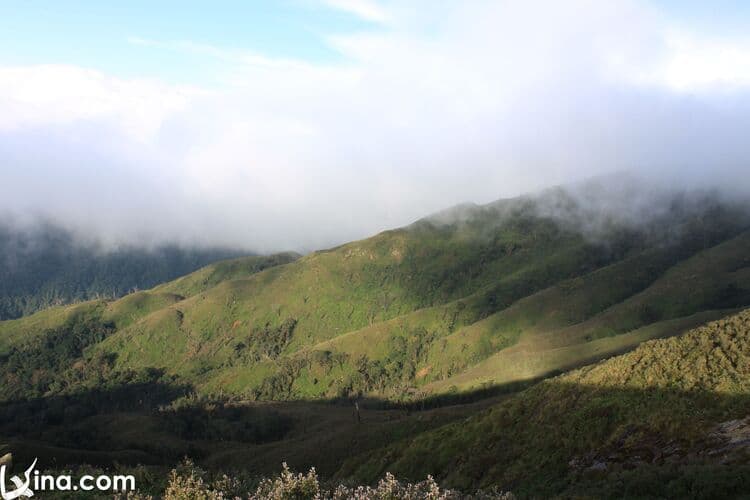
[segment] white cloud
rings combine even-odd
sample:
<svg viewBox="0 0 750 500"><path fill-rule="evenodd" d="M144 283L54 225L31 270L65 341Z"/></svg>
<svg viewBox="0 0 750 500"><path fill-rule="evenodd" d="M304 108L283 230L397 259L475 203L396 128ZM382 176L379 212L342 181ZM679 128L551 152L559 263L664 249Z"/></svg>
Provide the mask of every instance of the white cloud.
<svg viewBox="0 0 750 500"><path fill-rule="evenodd" d="M333 37L330 42L345 56L345 63L321 64L265 57L248 50L222 48L182 41L129 40L144 47L208 56L222 62L221 88L206 90L149 80L120 79L84 68L60 65L0 68L0 157L4 157L0 209L46 210L68 222L117 238L168 238L246 244L262 250L325 246L409 222L421 216L463 201L481 202L619 169L659 172L670 181L708 179L735 184L750 155L744 132L750 124L750 82L746 76L748 49L742 40L709 41L694 34L677 40L667 18L642 2L579 0L571 2L412 2L398 6L351 2L338 8L359 9L362 17L388 19L388 30Z"/></svg>
<svg viewBox="0 0 750 500"><path fill-rule="evenodd" d="M388 21L388 16L384 8L376 2L369 0L323 0L327 6L347 12L368 21L381 23Z"/></svg>
<svg viewBox="0 0 750 500"><path fill-rule="evenodd" d="M142 141L147 141L153 138L165 118L185 108L190 100L204 92L185 86L173 86L146 79L122 80L94 70L74 66L49 64L23 67L0 67L0 130L16 129L53 124L62 124L85 120L107 119L118 123L129 135Z"/></svg>
<svg viewBox="0 0 750 500"><path fill-rule="evenodd" d="M669 54L666 60L650 74L645 75L645 80L660 83L678 91L698 91L707 87L738 88L750 86L750 40L717 40L701 38L685 33L674 31L669 33L666 40Z"/></svg>

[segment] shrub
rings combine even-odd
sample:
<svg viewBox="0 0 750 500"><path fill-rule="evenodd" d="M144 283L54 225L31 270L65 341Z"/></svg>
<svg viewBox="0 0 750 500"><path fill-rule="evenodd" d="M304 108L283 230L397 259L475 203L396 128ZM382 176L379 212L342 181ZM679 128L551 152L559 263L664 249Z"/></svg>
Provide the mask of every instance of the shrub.
<svg viewBox="0 0 750 500"><path fill-rule="evenodd" d="M289 469L286 463L282 464L283 469L279 476L274 479L264 479L258 487L254 494L251 494L249 498L255 500L267 499L270 500L294 500L315 499L324 498L315 469L311 468L307 474L295 473Z"/></svg>
<svg viewBox="0 0 750 500"><path fill-rule="evenodd" d="M418 500L426 499L433 500L473 499L478 500L514 500L514 496L507 492L478 492L472 496L454 490L442 489L429 475L426 480L416 483L402 483L389 473L374 487L337 485L328 490L322 486L315 469L311 468L306 474L293 472L284 462L281 473L277 477L262 479L254 490L249 487L249 482L225 475L213 480L209 479L207 472L187 460L170 473L169 482L163 496L164 500L221 500L235 498L247 498L251 500ZM144 500L152 498L135 493L131 493L120 498L134 500Z"/></svg>

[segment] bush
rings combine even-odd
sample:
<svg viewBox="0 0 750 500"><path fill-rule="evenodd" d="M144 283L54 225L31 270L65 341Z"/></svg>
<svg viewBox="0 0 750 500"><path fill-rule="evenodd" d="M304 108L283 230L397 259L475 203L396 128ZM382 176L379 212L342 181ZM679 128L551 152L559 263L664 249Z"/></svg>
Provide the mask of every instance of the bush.
<svg viewBox="0 0 750 500"><path fill-rule="evenodd" d="M279 476L274 479L264 479L253 494L250 495L249 499L290 500L299 500L324 498L315 469L311 468L307 474L295 473L289 469L286 463L282 464L283 469Z"/></svg>
<svg viewBox="0 0 750 500"><path fill-rule="evenodd" d="M249 487L250 482L224 475L213 481L209 479L207 473L187 459L170 474L169 482L163 496L164 500L221 500L233 498L246 498L253 500L418 500L426 499L435 500L470 499L482 500L486 499L511 500L515 498L510 492L478 492L473 495L466 495L454 490L441 489L432 477L428 476L426 480L416 483L402 483L389 473L374 487L337 485L329 489L323 487L314 468L310 469L306 474L293 472L284 462L281 473L276 478L263 478L255 489ZM151 498L132 493L123 498L145 500Z"/></svg>

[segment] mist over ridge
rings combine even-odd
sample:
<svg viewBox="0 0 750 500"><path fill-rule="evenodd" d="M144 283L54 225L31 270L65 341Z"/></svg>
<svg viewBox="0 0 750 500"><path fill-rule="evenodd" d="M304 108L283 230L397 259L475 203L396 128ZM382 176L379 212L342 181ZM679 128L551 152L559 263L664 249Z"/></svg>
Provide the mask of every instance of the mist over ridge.
<svg viewBox="0 0 750 500"><path fill-rule="evenodd" d="M150 288L162 282L176 278L216 261L251 254L244 250L216 247L191 247L165 243L149 246L132 244L115 246L104 245L91 234L83 238L47 220L33 220L23 224L0 221L0 320L12 319L33 313L44 308L97 299L111 300L133 292Z"/></svg>
<svg viewBox="0 0 750 500"><path fill-rule="evenodd" d="M238 232L236 245L222 244L223 238L214 239L208 235L193 236L188 225L179 236L157 235L142 232L131 235L126 231L101 233L81 225L71 224L64 219L39 214L22 216L6 211L2 226L4 243L11 246L19 237L25 240L26 251L33 249L34 243L49 238L62 240L67 245L84 249L94 255L105 255L120 252L158 252L170 248L194 251L218 252L227 256L277 253L290 251L305 254L373 236L382 231L411 227L423 221L441 224L461 224L480 215L489 232L504 222L511 212L521 211L530 216L551 219L565 229L579 233L594 241L606 242L607 233L614 228L636 231L658 231L651 236L657 241L661 236L666 242L670 237L670 222L692 215L710 216L712 210L720 209L734 212L738 224L745 224L750 218L750 197L740 190L716 185L709 187L691 183L666 183L663 178L620 171L607 174L481 203L471 200L424 214L398 225L379 227L367 233L363 227L347 239L317 239L322 242L317 246L310 246L304 234L287 234L285 246L275 246L261 240L253 242L252 231ZM225 220L217 216L214 224L220 231Z"/></svg>
<svg viewBox="0 0 750 500"><path fill-rule="evenodd" d="M377 2L366 12L343 9L351 15L364 16L369 25L319 36L336 60L310 61L264 55L250 48L134 36L123 42L142 56L209 63L208 81L169 80L135 67L136 76L123 76L79 63L0 64L0 213L38 214L76 232L116 245L170 242L250 248L262 252L291 249L306 252L402 226L450 206L467 202L483 204L619 171L631 172L658 184L679 189L716 189L736 198L750 195L747 172L750 149L744 133L750 126L750 83L747 39L712 25L696 28L660 4L638 0L551 2L537 0L525 3L480 1L451 4Z"/></svg>

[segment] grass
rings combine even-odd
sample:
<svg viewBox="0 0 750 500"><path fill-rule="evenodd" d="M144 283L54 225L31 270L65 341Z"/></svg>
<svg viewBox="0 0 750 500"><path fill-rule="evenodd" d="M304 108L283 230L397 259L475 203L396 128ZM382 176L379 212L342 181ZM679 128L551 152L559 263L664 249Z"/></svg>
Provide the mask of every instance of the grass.
<svg viewBox="0 0 750 500"><path fill-rule="evenodd" d="M0 353L5 353L10 348L25 342L51 328L57 327L78 316L91 315L100 315L106 306L106 301L98 300L63 306L58 306L49 308L26 317L12 320L0 321Z"/></svg>
<svg viewBox="0 0 750 500"><path fill-rule="evenodd" d="M602 460L607 464L607 473L619 477L630 469L650 464L650 477L660 477L655 471L663 466L671 470L684 465L680 478L689 470L713 471L727 457L719 455L709 464L696 457L711 444L711 430L720 422L745 417L750 409L750 311L744 311L676 337L647 341L631 352L542 382L468 419L436 429L351 460L339 475L365 480L378 471L389 470L406 477L412 477L428 470L448 485L466 488L491 484L509 488L519 495L548 496L562 493L569 488L585 491L584 484L587 480L599 481L599 477L587 478L573 465L578 461L585 467ZM664 485L649 483L651 496L664 489ZM669 447L684 450L669 461Z"/></svg>
<svg viewBox="0 0 750 500"><path fill-rule="evenodd" d="M154 288L154 292L173 294L185 297L189 297L205 291L225 281L236 279L241 279L274 266L286 264L299 258L299 254L291 253L281 253L268 256L259 256L245 257L221 261L204 267L194 272Z"/></svg>
<svg viewBox="0 0 750 500"><path fill-rule="evenodd" d="M689 318L708 319L714 312L750 304L750 233L743 232L730 211L712 213L711 223L699 212L669 220L670 241L653 240L656 228L635 232L614 227L605 242L592 240L552 219L534 214L527 199L469 209L460 221L423 220L414 225L302 257L290 254L236 259L213 264L169 283L113 301L76 305L116 325L117 332L86 351L87 356L112 356L116 371L158 368L203 392L228 391L238 396L268 399L315 399L362 394L397 399L419 394L472 390L493 383L511 383L572 367L636 346L641 339L673 334L677 325L692 325ZM0 322L0 349L6 349L44 329L63 323L69 309L54 309L14 322ZM296 326L277 346L273 333L291 322Z"/></svg>
<svg viewBox="0 0 750 500"><path fill-rule="evenodd" d="M361 400L361 421L357 420L353 406L304 401L260 402L190 399L157 409L140 406L137 399L160 389L149 386L95 398L110 409L86 417L64 416L55 424L25 428L22 437L6 441L20 462L38 455L45 464L87 462L101 467L134 463L173 465L186 455L212 471L251 471L257 475L275 474L283 460L299 471L314 465L324 479L371 484L388 471L408 480L418 480L433 474L441 484L466 491L491 487L513 492L519 497L559 497L605 498L622 496L708 498L746 491L750 478L744 456L727 453L711 455L718 448L712 433L719 423L746 417L750 411L750 309L669 338L644 341L632 351L538 383L525 390L476 402L417 411L401 408L376 408ZM27 402L36 419L49 421L55 398L48 398L46 408ZM70 409L79 408L89 395L80 394L63 397L59 404ZM0 434L15 422L0 418ZM606 472L590 469L597 463L606 463ZM653 334L648 326L641 340ZM268 422L278 422L281 427L267 427Z"/></svg>
<svg viewBox="0 0 750 500"><path fill-rule="evenodd" d="M586 472L599 459L611 464L611 473L633 484L631 469L641 467L634 458L678 443L682 450L705 449L709 426L748 413L746 348L747 312L679 337L684 330L733 314L750 304L750 234L730 211L691 212L638 231L615 227L595 240L548 217L533 214L525 200L468 209L458 221L430 220L302 257L289 254L220 262L174 281L112 301L94 301L44 311L20 320L0 322L0 375L10 382L9 360L25 369L35 392L0 403L0 437L62 463L86 459L105 465L129 459L168 466L187 454L210 468L242 467L271 475L284 459L299 471L315 465L323 475L372 481L389 469L415 481L436 472L447 485L467 489L496 485L529 497L597 490L607 496L607 484ZM681 471L694 467L721 476L702 461L680 457L677 464L660 464L651 471L677 491L690 483ZM552 375L633 350L628 354L558 377ZM102 335L87 335L79 329L89 322L102 328ZM363 422L356 420L351 401L361 401ZM69 330L77 342L58 341ZM669 230L668 240L653 236ZM32 430L21 428L19 422L32 423Z"/></svg>

